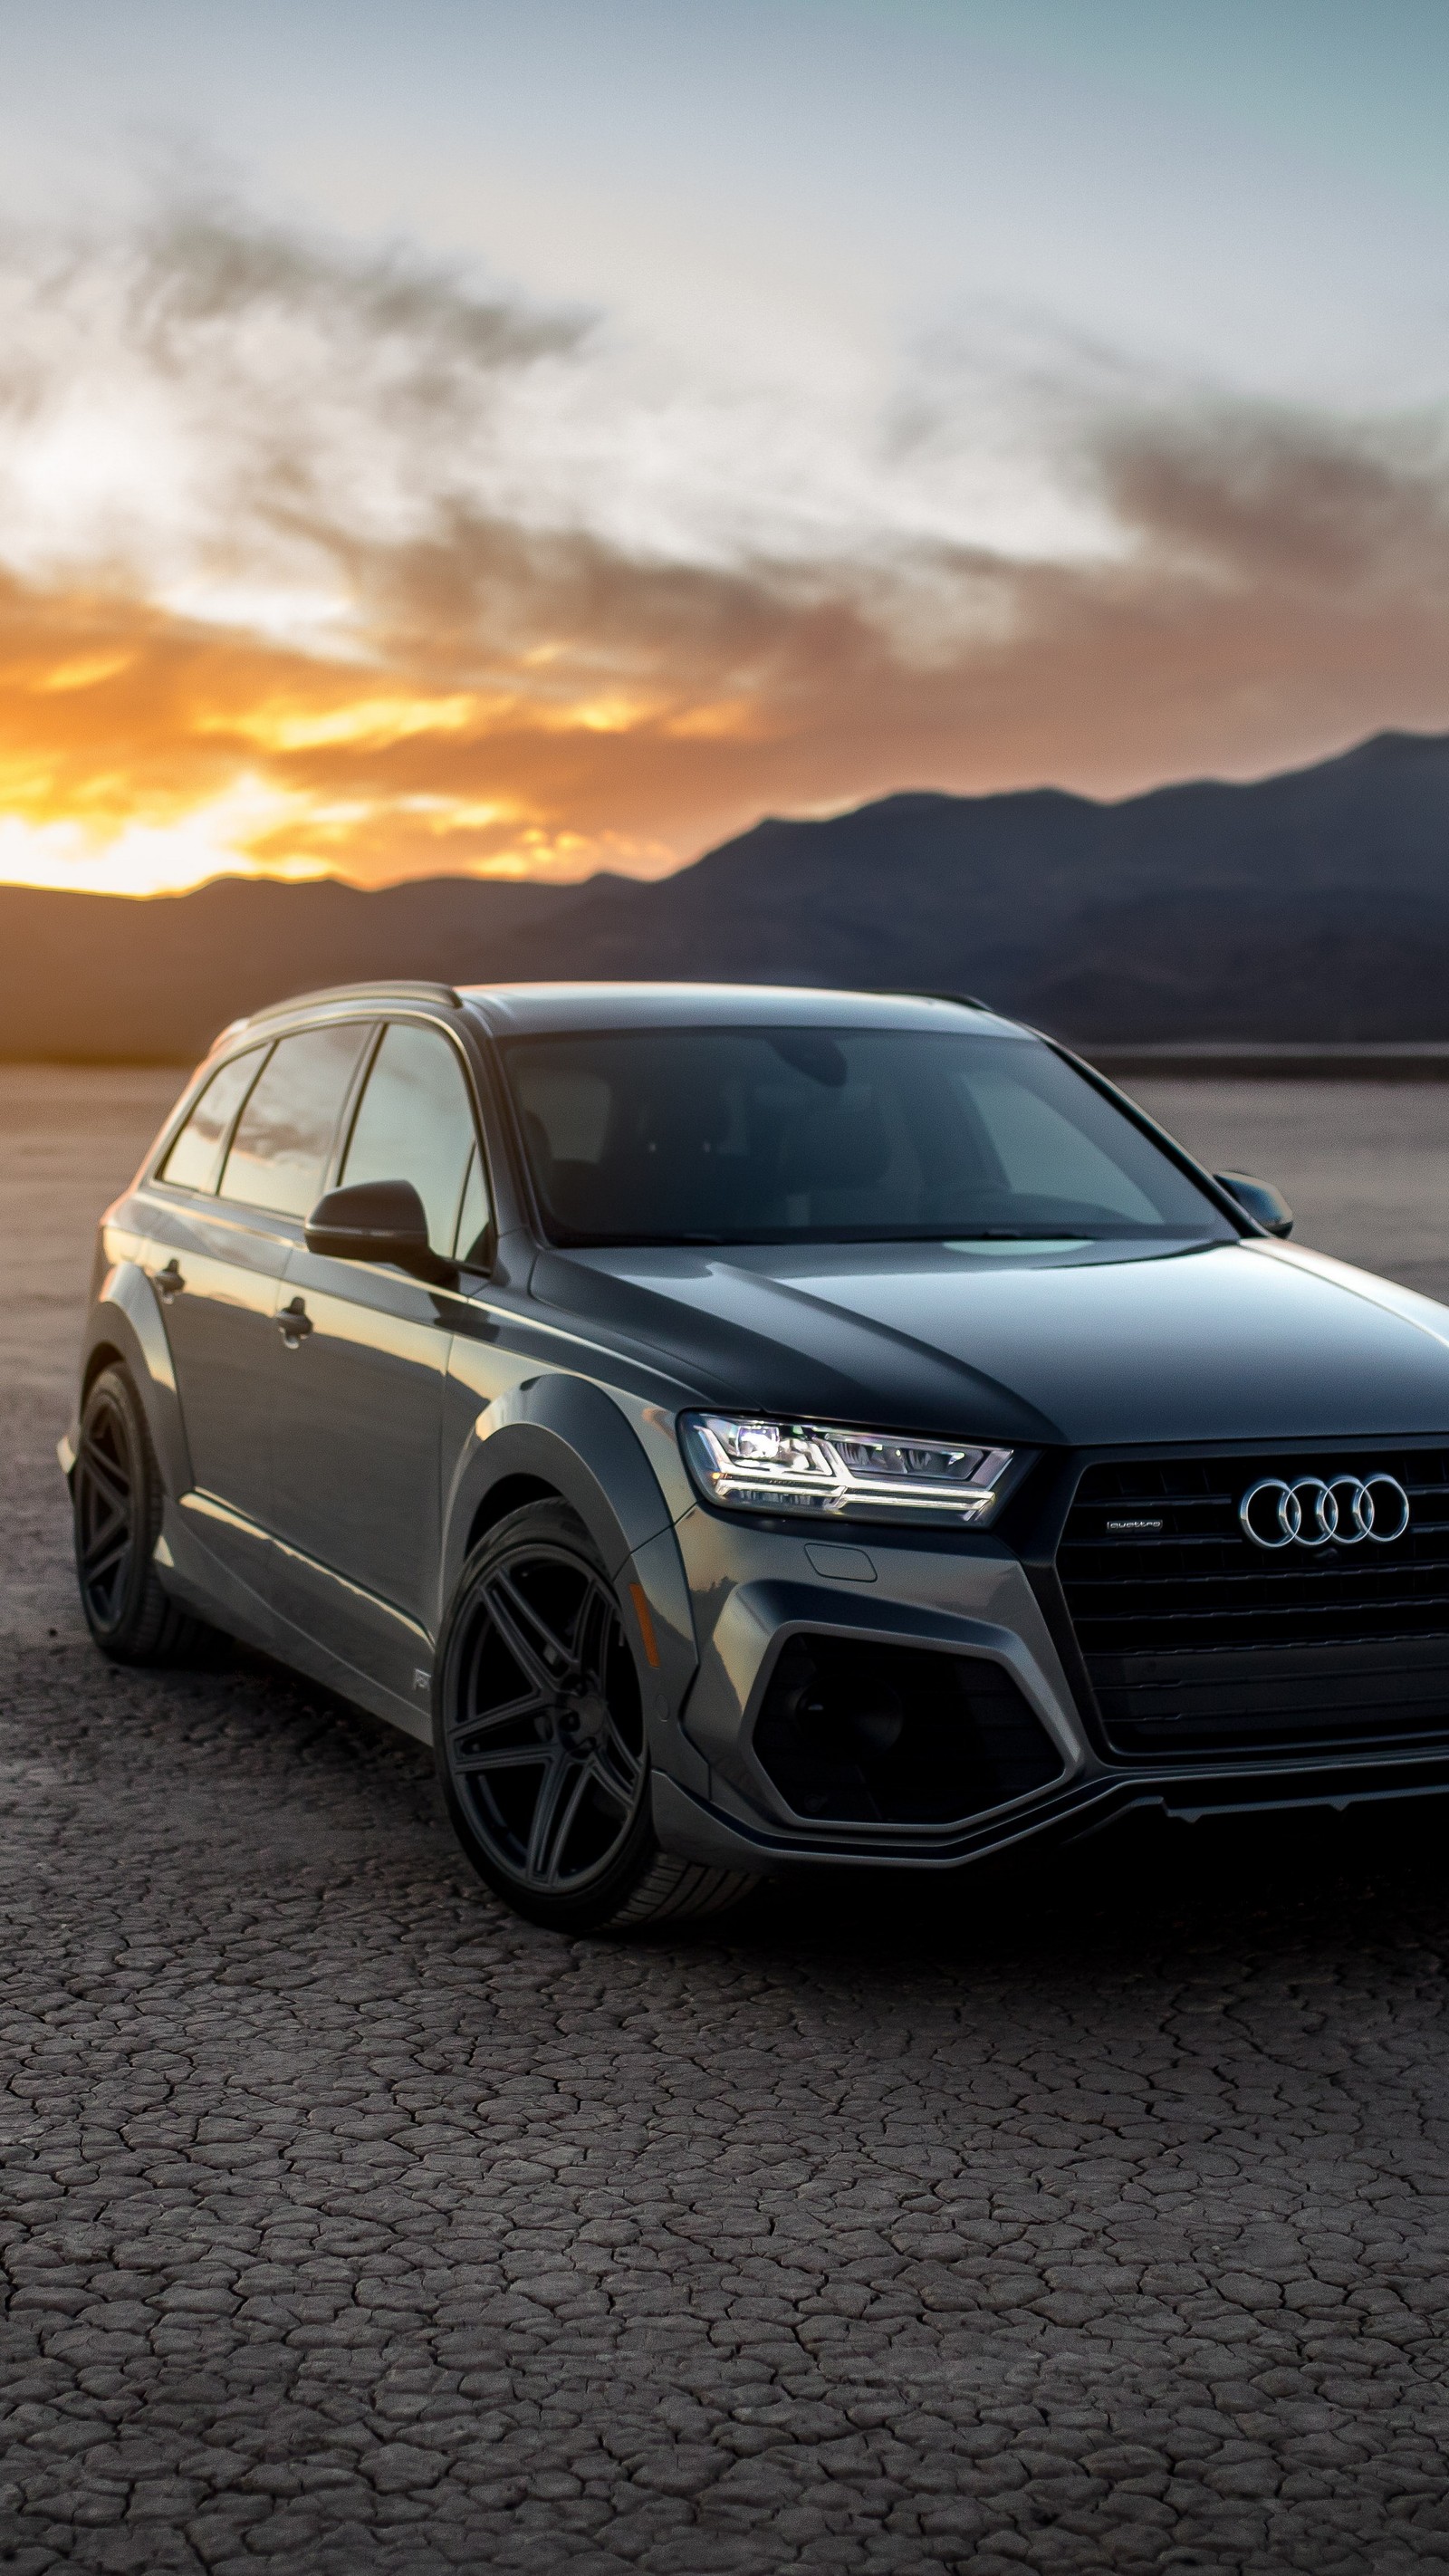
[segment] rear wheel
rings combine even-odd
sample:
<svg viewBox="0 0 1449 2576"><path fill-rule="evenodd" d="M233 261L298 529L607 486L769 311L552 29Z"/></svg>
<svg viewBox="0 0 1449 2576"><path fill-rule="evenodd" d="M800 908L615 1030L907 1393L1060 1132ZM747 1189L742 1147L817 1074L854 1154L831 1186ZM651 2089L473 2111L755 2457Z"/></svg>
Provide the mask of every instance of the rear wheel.
<svg viewBox="0 0 1449 2576"><path fill-rule="evenodd" d="M115 1363L99 1372L84 1401L72 1487L75 1556L82 1606L93 1640L108 1657L122 1663L165 1664L194 1645L199 1627L169 1599L158 1579L152 1555L160 1529L164 1488L140 1397L126 1367Z"/></svg>
<svg viewBox="0 0 1449 2576"><path fill-rule="evenodd" d="M754 1880L665 1855L653 1834L642 1691L635 1661L608 1574L580 1521L561 1503L537 1501L512 1514L490 1531L463 1568L440 1659L437 1759L447 1804L464 1849L483 1878L524 1917L565 1933L617 1929L724 1910L750 1891Z"/></svg>

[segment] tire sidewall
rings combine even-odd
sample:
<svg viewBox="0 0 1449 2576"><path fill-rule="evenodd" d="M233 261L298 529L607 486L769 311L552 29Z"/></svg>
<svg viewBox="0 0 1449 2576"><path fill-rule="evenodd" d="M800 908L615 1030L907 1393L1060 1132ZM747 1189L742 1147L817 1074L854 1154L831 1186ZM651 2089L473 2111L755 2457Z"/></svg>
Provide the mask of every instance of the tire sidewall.
<svg viewBox="0 0 1449 2576"><path fill-rule="evenodd" d="M517 1914L548 1929L564 1933L588 1933L615 1921L657 1858L659 1847L653 1831L649 1760L646 1735L640 1800L623 1841L597 1877L575 1895L537 1892L507 1869L480 1839L452 1777L447 1756L447 1717L455 1686L461 1634L482 1574L526 1541L570 1551L603 1583L619 1609L614 1586L586 1527L566 1505L542 1500L523 1506L495 1524L466 1558L445 1620L435 1666L433 1733L435 1763L444 1801L457 1838L476 1873ZM620 1629L635 1670L643 1702L645 1683L628 1625L619 1608Z"/></svg>

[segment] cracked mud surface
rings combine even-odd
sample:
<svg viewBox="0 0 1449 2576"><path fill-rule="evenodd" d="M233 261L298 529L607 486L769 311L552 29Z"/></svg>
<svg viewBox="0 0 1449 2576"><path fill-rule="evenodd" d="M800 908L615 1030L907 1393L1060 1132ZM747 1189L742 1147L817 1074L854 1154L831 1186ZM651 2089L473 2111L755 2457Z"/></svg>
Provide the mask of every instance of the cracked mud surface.
<svg viewBox="0 0 1449 2576"><path fill-rule="evenodd" d="M1382 2576L1449 2561L1448 1816L1133 1832L927 1898L873 1885L773 1898L737 1925L650 1944L566 1943L513 1922L464 1871L417 1749L247 1655L167 1676L111 1675L82 1639L54 1465L89 1218L144 1142L169 1078L0 1074L0 1205L8 1243L0 1402L6 1545L0 1556L0 2125L0 2566L14 2570L657 2570L1163 2570ZM1234 1132L1218 1158L1252 1165Z"/></svg>

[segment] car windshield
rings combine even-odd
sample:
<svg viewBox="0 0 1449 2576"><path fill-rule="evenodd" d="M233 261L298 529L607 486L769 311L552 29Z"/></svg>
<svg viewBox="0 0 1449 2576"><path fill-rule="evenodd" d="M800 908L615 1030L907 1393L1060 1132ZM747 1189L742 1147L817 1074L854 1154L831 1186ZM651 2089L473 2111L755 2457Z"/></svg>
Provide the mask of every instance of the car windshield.
<svg viewBox="0 0 1449 2576"><path fill-rule="evenodd" d="M1001 1034L784 1027L606 1031L505 1040L503 1050L541 1209L553 1241L572 1245L924 1240L1082 1242L1106 1237L1232 1239L1234 1228L1197 1185L1115 1106L1043 1043Z"/></svg>

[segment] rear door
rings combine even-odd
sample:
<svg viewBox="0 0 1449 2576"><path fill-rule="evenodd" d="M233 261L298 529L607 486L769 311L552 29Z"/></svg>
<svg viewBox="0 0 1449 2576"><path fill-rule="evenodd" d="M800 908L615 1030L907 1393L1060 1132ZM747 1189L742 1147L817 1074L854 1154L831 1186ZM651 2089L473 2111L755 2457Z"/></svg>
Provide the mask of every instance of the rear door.
<svg viewBox="0 0 1449 2576"><path fill-rule="evenodd" d="M287 1261L300 1233L300 1215L319 1193L366 1034L366 1026L343 1024L284 1037L221 1068L176 1139L157 1178L156 1273L194 1477L186 1515L199 1542L253 1590L268 1591L275 1419L286 1399L288 1347L275 1319Z"/></svg>
<svg viewBox="0 0 1449 2576"><path fill-rule="evenodd" d="M288 1256L284 1303L303 1310L308 1329L298 1346L275 1436L275 1527L283 1549L278 1568L279 1601L286 1615L343 1660L419 1706L430 1670L440 1549L440 1454L443 1390L458 1297L389 1266L314 1254L301 1245ZM380 1033L339 1163L338 1186L390 1178L412 1181L424 1203L432 1249L451 1258L467 1200L470 1237L486 1218L470 1080L459 1047L439 1025L399 1018L385 1023Z"/></svg>

